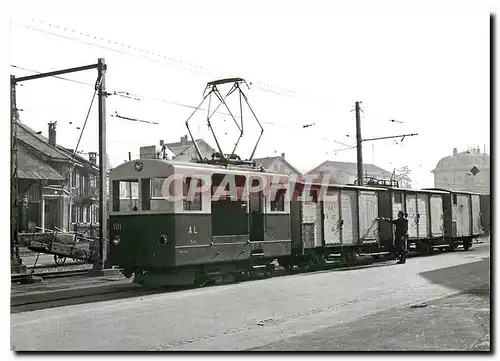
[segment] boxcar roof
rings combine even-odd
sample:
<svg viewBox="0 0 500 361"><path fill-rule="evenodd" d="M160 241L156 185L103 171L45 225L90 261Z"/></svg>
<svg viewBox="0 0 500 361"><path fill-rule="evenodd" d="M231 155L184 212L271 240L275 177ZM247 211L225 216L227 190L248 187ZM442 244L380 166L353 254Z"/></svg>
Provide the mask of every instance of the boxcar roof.
<svg viewBox="0 0 500 361"><path fill-rule="evenodd" d="M415 189L397 188L389 188L397 191L407 192L420 193L424 193L443 194L447 194L448 192L438 189Z"/></svg>
<svg viewBox="0 0 500 361"><path fill-rule="evenodd" d="M315 182L299 181L298 184L310 185L315 186L327 186L335 188L346 189L357 189L361 190L378 191L387 191L387 189L385 188L380 187L358 186L353 185L337 184Z"/></svg>
<svg viewBox="0 0 500 361"><path fill-rule="evenodd" d="M480 193L465 191L458 191L450 190L439 188L425 188L424 190L433 192L435 191L439 191L443 193L460 194L481 195Z"/></svg>

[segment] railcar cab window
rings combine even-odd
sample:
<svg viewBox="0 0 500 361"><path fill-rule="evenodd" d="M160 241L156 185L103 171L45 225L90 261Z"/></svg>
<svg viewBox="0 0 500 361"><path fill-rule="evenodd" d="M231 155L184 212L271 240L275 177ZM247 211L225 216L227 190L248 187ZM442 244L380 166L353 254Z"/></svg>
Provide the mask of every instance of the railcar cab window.
<svg viewBox="0 0 500 361"><path fill-rule="evenodd" d="M202 179L196 178L187 177L183 179L183 211L202 211L202 196L201 191L203 183Z"/></svg>
<svg viewBox="0 0 500 361"><path fill-rule="evenodd" d="M452 194L452 199L453 205L457 205L457 194Z"/></svg>
<svg viewBox="0 0 500 361"><path fill-rule="evenodd" d="M113 181L113 187L112 191L113 195L113 211L117 212L120 211L137 211L139 206L139 182L136 178L135 180L131 180Z"/></svg>

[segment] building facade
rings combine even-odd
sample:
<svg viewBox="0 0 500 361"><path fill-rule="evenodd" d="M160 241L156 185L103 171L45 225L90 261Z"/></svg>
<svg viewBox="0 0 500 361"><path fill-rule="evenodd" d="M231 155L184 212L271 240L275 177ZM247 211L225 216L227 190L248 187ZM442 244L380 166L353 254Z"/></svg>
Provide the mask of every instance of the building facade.
<svg viewBox="0 0 500 361"><path fill-rule="evenodd" d="M453 155L445 157L439 160L435 168L432 172L434 175L434 187L458 191L465 191L474 192L482 194L490 194L490 155L481 152L478 148L472 149L462 152L458 152L456 147L453 151Z"/></svg>
<svg viewBox="0 0 500 361"><path fill-rule="evenodd" d="M48 138L19 122L17 126L18 161L17 174L18 196L18 231L22 233L52 229L67 231L74 229L75 224L96 224L98 220L98 179L99 169L96 164L97 153L89 153L89 160L74 154L72 150L57 145L56 138L56 123L49 123Z"/></svg>
<svg viewBox="0 0 500 361"><path fill-rule="evenodd" d="M357 179L357 163L329 161L325 161L305 174L307 175L305 176L314 178L318 180L325 180L332 184L354 184ZM375 178L381 180L389 180L392 178L393 174L377 166L370 164L364 164L363 166L364 178Z"/></svg>

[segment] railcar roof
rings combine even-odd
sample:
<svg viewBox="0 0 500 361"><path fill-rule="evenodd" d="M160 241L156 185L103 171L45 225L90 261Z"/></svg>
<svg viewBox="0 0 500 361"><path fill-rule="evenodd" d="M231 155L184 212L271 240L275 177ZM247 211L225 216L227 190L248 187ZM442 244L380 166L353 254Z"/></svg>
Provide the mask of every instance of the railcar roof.
<svg viewBox="0 0 500 361"><path fill-rule="evenodd" d="M181 161L157 159L137 159L125 162L115 167L112 171L118 170L122 168L127 168L131 164L135 164L136 162L140 162L144 164L151 164L160 169L169 167L180 168L195 170L197 169L202 170L216 171L234 173L252 173L262 175L284 176L288 177L288 175L284 173L280 173L269 171L262 172L258 169L249 167L233 165L227 165L227 166L202 163L197 163L186 161Z"/></svg>

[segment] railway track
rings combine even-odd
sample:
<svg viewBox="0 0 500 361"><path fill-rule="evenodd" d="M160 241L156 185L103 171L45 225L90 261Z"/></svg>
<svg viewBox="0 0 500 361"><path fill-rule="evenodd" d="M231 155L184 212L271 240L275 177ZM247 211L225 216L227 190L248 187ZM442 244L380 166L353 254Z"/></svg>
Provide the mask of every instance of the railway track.
<svg viewBox="0 0 500 361"><path fill-rule="evenodd" d="M36 273L30 274L32 273L25 274L11 275L11 283L19 283L30 276L34 276L41 277L45 279L63 278L70 277L74 277L83 276L89 273L92 269L81 269L79 270L70 270L64 271L46 272Z"/></svg>
<svg viewBox="0 0 500 361"><path fill-rule="evenodd" d="M76 294L71 292L66 295L62 292L52 298L45 300L26 298L22 300L18 300L11 304L11 313L25 312L42 309L87 303L98 302L166 293L175 292L197 288L201 286L190 285L188 286L173 286L150 289L131 282L130 283L110 285L106 287L102 286L99 289L95 288L87 293L84 290ZM338 272L365 268L389 266L396 263L395 261L387 258L377 259L368 258L359 260L354 264L347 265L341 264L331 265L325 268L305 270L295 269L288 271L278 266L271 275L263 277L261 276L251 276L240 282L268 278L282 277L297 274L329 271ZM48 272L38 275L46 278L55 278L85 276L90 270L74 270L76 271L58 272ZM239 281L234 282L216 283L209 283L204 287L212 287L224 284L239 283ZM418 254L409 253L408 258L418 257ZM19 279L24 276L13 276L12 279ZM437 256L442 252L438 252L431 256Z"/></svg>

